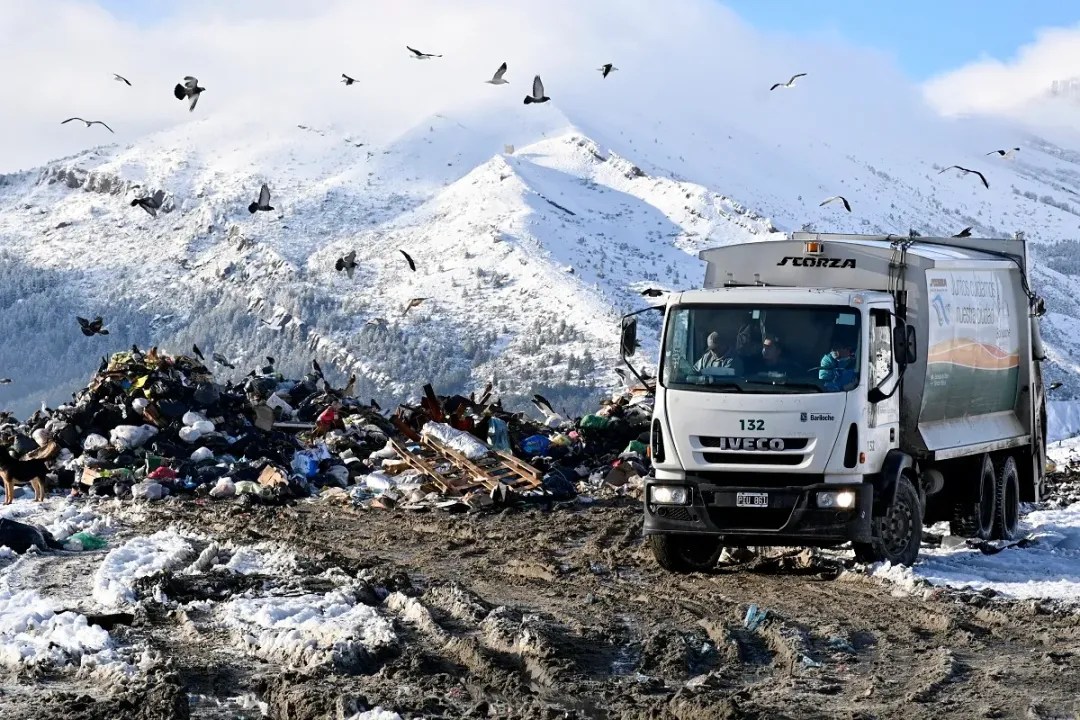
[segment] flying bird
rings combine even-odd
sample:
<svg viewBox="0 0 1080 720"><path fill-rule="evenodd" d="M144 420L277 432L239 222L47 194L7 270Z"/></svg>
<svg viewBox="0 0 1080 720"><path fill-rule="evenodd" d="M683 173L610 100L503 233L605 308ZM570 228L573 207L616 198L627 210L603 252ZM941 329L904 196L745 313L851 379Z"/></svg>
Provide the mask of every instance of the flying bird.
<svg viewBox="0 0 1080 720"><path fill-rule="evenodd" d="M415 264L413 260L409 254L403 250L398 249L405 258L411 270L415 272L416 268Z"/></svg>
<svg viewBox="0 0 1080 720"><path fill-rule="evenodd" d="M662 296L666 292L659 289L653 288L648 288L640 292L641 296L652 297L657 297Z"/></svg>
<svg viewBox="0 0 1080 720"><path fill-rule="evenodd" d="M4 385L11 384L12 382L13 381L9 378L0 378L0 385Z"/></svg>
<svg viewBox="0 0 1080 720"><path fill-rule="evenodd" d="M1015 147L1007 150L1001 149L997 150L986 153L988 155L996 154L1002 157L1007 158L1012 158L1016 153L1020 151L1020 147Z"/></svg>
<svg viewBox="0 0 1080 720"><path fill-rule="evenodd" d="M413 308L419 306L426 298L420 297L422 298L414 298L409 301L402 314L404 316Z"/></svg>
<svg viewBox="0 0 1080 720"><path fill-rule="evenodd" d="M355 373L351 374L351 375L347 384L343 391L343 395L347 397L351 397L355 392L356 387L357 377Z"/></svg>
<svg viewBox="0 0 1080 720"><path fill-rule="evenodd" d="M94 335L108 335L109 331L104 328L104 322L101 316L97 316L92 321L81 317L76 317L82 332L85 336L90 337Z"/></svg>
<svg viewBox="0 0 1080 720"><path fill-rule="evenodd" d="M966 238L971 236L972 227L968 226L970 227L966 227L958 233L952 236L954 238Z"/></svg>
<svg viewBox="0 0 1080 720"><path fill-rule="evenodd" d="M524 104L542 103L547 102L550 98L544 95L544 88L540 76L538 75L534 77L532 90L532 94L524 98Z"/></svg>
<svg viewBox="0 0 1080 720"><path fill-rule="evenodd" d="M317 360L317 359L313 358L312 363L312 367L315 374L320 378L324 378L323 370Z"/></svg>
<svg viewBox="0 0 1080 720"><path fill-rule="evenodd" d="M227 367L231 369L235 369L235 367L225 356L215 351L212 355L213 360L217 363L223 366Z"/></svg>
<svg viewBox="0 0 1080 720"><path fill-rule="evenodd" d="M337 272L345 271L350 280L353 277L354 271L357 266L355 260L356 252L354 250L337 259L335 264L335 268Z"/></svg>
<svg viewBox="0 0 1080 720"><path fill-rule="evenodd" d="M422 52L411 47L406 46L409 51L412 52L414 57L421 60L436 57L442 57L442 54L433 54Z"/></svg>
<svg viewBox="0 0 1080 720"><path fill-rule="evenodd" d="M198 101L200 94L205 91L205 88L199 86L197 78L190 76L185 76L182 83L178 83L174 89L174 95L177 99L182 100L186 98L189 100L189 111L193 111Z"/></svg>
<svg viewBox="0 0 1080 720"><path fill-rule="evenodd" d="M128 79L118 74L114 73L114 80L123 82L129 86L133 85Z"/></svg>
<svg viewBox="0 0 1080 720"><path fill-rule="evenodd" d="M820 203L819 206L823 206L833 201L840 200L847 211L851 213L851 208L850 204L847 199L842 196L834 196L829 198L828 198Z"/></svg>
<svg viewBox="0 0 1080 720"><path fill-rule="evenodd" d="M605 78L612 72L619 69L611 63L605 63L597 70L602 73L602 77Z"/></svg>
<svg viewBox="0 0 1080 720"><path fill-rule="evenodd" d="M342 76L342 82L348 86L355 83L355 79L343 73Z"/></svg>
<svg viewBox="0 0 1080 720"><path fill-rule="evenodd" d="M794 75L785 83L776 83L771 86L770 91L772 91L780 87L790 88L794 86L795 82L798 78L803 77L807 75L807 73L799 73Z"/></svg>
<svg viewBox="0 0 1080 720"><path fill-rule="evenodd" d="M541 395L537 394L534 394L532 401L535 406L546 416L550 416L559 415L554 410L548 400Z"/></svg>
<svg viewBox="0 0 1080 720"><path fill-rule="evenodd" d="M164 190L158 190L151 196L146 196L133 199L130 203L132 207L139 206L148 212L151 216L156 217L157 211L161 208L165 195Z"/></svg>
<svg viewBox="0 0 1080 720"><path fill-rule="evenodd" d="M496 85L507 84L510 82L506 80L505 81L504 76L507 71L507 63L503 62L493 76L491 80L485 81L486 83Z"/></svg>
<svg viewBox="0 0 1080 720"><path fill-rule="evenodd" d="M79 117L71 117L61 122L61 124L65 124L74 120L78 120L84 122L87 128L95 124L100 124L112 133L114 132L105 122L97 120L90 121Z"/></svg>
<svg viewBox="0 0 1080 720"><path fill-rule="evenodd" d="M985 188L989 189L989 184L985 177L981 172L965 168L957 165L952 165L940 171L939 174L943 173L950 169L956 168L966 174L974 174L978 176L982 182Z"/></svg>
<svg viewBox="0 0 1080 720"><path fill-rule="evenodd" d="M1051 382L1047 388L1048 391L1052 391L1062 387L1064 383L1059 381Z"/></svg>
<svg viewBox="0 0 1080 720"><path fill-rule="evenodd" d="M205 361L204 356L197 344L193 344L192 349L195 356L201 361Z"/></svg>
<svg viewBox="0 0 1080 720"><path fill-rule="evenodd" d="M269 205L270 199L270 192L268 186L264 183L261 187L260 193L257 201L251 203L248 207L249 212L253 214L258 211L271 211L275 208Z"/></svg>

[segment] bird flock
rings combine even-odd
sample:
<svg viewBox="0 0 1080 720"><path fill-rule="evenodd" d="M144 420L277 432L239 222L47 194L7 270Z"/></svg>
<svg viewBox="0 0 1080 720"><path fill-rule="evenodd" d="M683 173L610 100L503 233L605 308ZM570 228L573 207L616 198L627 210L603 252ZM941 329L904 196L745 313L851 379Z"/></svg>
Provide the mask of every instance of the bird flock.
<svg viewBox="0 0 1080 720"><path fill-rule="evenodd" d="M189 75L174 86L173 95L179 101L187 100L189 112L194 112L202 93L206 91L197 78ZM159 190L152 194L133 199L129 205L142 208L155 219L165 200L165 191ZM550 100L540 76L535 74L530 92L523 98L524 105L541 104ZM101 316L92 319L77 318L82 333L88 337L110 334ZM270 203L270 188L263 183L257 199L248 206L249 213L268 212L275 209ZM334 267L337 272L344 272L351 280L358 265L354 250L336 259ZM495 86L511 84L507 78L508 64L504 60L486 83ZM952 165L941 170L939 175L955 169L962 175L975 175L986 189L990 183L982 172L957 165ZM797 80L809 76L805 71L794 74L785 82L775 82L768 91L795 88ZM88 129L97 124L114 134L113 129L103 120L91 120L76 116L62 120L61 125L80 120ZM406 45L411 58L424 61L442 58L442 54L425 52ZM852 212L852 205L846 197L838 195L824 199L819 205L824 206L838 201L847 212ZM1021 148L1015 147L990 151L986 155L997 155L1004 159L1012 159ZM605 79L620 68L609 62L603 64L597 69ZM425 296L410 299L402 312L402 317L425 301ZM404 249L399 249L411 271L416 272L416 263ZM649 297L660 297L664 291L649 287L640 294ZM350 87L357 82L356 78L342 72L341 83ZM215 352L212 359L223 366L233 368L228 360ZM133 83L122 75L114 73L113 79L133 88ZM972 228L968 227L952 237L970 237ZM198 358L203 359L200 349L195 345L192 350ZM0 384L11 383L10 379L2 378ZM321 375L317 362L314 369ZM513 152L512 146L508 146L506 151Z"/></svg>

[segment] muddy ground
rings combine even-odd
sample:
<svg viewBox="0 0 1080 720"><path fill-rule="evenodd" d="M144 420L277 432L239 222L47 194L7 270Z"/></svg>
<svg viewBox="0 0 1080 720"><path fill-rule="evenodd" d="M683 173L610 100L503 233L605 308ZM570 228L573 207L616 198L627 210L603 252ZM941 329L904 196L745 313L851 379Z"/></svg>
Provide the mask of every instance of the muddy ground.
<svg viewBox="0 0 1080 720"><path fill-rule="evenodd" d="M271 718L346 718L377 705L412 718L1063 718L1080 713L1080 612L1042 602L1008 600L960 591L928 590L917 597L866 575L844 554L786 555L784 559L684 577L659 570L641 534L641 507L632 500L618 499L587 506L461 514L370 511L324 502L273 508L190 502L154 504L136 531L145 534L172 524L221 539L283 542L301 554L307 572L295 580L297 592L319 589L331 567L366 581L373 591L370 601L391 618L402 642L394 652L353 658L334 666L297 673L238 651L223 637L202 631L188 614L148 601L131 625L114 628L118 637L160 653L146 681L119 692L67 677L10 677L0 681L0 718L76 719L261 717L260 710L215 704L215 699L249 695L263 702ZM218 581L175 574L146 581L148 598L154 586L175 601L214 600L258 586L258 577ZM743 626L750 603L768 611L766 621L752 631ZM77 604L79 578L61 587Z"/></svg>

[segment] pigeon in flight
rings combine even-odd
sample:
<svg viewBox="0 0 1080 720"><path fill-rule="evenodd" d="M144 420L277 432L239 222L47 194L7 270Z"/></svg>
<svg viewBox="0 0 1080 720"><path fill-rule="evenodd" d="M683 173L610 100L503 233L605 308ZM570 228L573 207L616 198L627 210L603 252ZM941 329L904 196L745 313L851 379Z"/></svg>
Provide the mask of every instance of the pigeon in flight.
<svg viewBox="0 0 1080 720"><path fill-rule="evenodd" d="M442 54L433 54L422 52L418 50L408 46L406 46L408 50L412 53L415 59L427 59L435 57L442 57Z"/></svg>
<svg viewBox="0 0 1080 720"><path fill-rule="evenodd" d="M419 306L426 298L420 297L422 298L414 298L409 301L405 309L401 315L404 316L413 308Z"/></svg>
<svg viewBox="0 0 1080 720"><path fill-rule="evenodd" d="M997 150L986 153L986 155L991 155L996 154L1000 156L1008 159L1013 157L1016 153L1020 151L1020 147L1015 147L1007 150L1001 149Z"/></svg>
<svg viewBox="0 0 1080 720"><path fill-rule="evenodd" d="M269 205L270 199L270 192L268 186L264 183L261 187L260 193L257 201L251 203L248 207L249 212L253 214L258 211L271 211L275 208Z"/></svg>
<svg viewBox="0 0 1080 720"><path fill-rule="evenodd" d="M193 111L195 108L201 93L205 91L205 88L199 87L197 78L190 76L185 76L182 83L178 83L174 89L174 96L178 99L182 100L186 98L189 100L189 111Z"/></svg>
<svg viewBox="0 0 1080 720"><path fill-rule="evenodd" d="M496 85L507 84L510 82L506 80L505 81L504 76L507 71L507 63L503 62L497 70L491 80L485 81L486 83Z"/></svg>
<svg viewBox="0 0 1080 720"><path fill-rule="evenodd" d="M847 211L851 213L851 208L850 204L847 199L842 196L834 196L829 198L828 198L820 203L819 206L823 206L833 201L840 200Z"/></svg>
<svg viewBox="0 0 1080 720"><path fill-rule="evenodd" d="M982 182L985 188L989 189L989 184L985 177L981 172L965 168L957 165L952 165L940 171L939 174L943 173L950 169L956 169L960 170L965 174L974 174L978 176Z"/></svg>
<svg viewBox="0 0 1080 720"><path fill-rule="evenodd" d="M91 121L78 117L71 117L61 122L61 124L65 124L74 120L78 120L84 122L87 128L95 124L100 124L112 133L114 132L105 122L97 120Z"/></svg>
<svg viewBox="0 0 1080 720"><path fill-rule="evenodd" d="M666 292L659 289L653 288L648 288L640 292L641 296L652 297L658 297L662 296Z"/></svg>
<svg viewBox="0 0 1080 720"><path fill-rule="evenodd" d="M415 272L416 271L416 267L414 262L410 255L403 250L398 249L405 258L411 270Z"/></svg>
<svg viewBox="0 0 1080 720"><path fill-rule="evenodd" d="M118 74L114 73L114 80L123 82L129 86L133 85L128 79Z"/></svg>
<svg viewBox="0 0 1080 720"><path fill-rule="evenodd" d="M148 212L151 216L156 217L157 211L161 208L165 195L164 190L158 190L151 196L146 196L133 199L130 203L132 207L139 206Z"/></svg>
<svg viewBox="0 0 1080 720"><path fill-rule="evenodd" d="M776 83L770 87L770 92L780 87L790 88L794 86L795 82L798 78L803 77L807 75L807 73L799 73L794 75L785 83Z"/></svg>
<svg viewBox="0 0 1080 720"><path fill-rule="evenodd" d="M343 73L342 76L342 81L345 85L349 86L356 82L355 79Z"/></svg>
<svg viewBox="0 0 1080 720"><path fill-rule="evenodd" d="M337 259L335 265L335 269L339 272L344 271L350 279L353 277L354 271L357 266L355 260L356 252L354 250Z"/></svg>
<svg viewBox="0 0 1080 720"><path fill-rule="evenodd" d="M540 103L547 102L550 98L544 95L544 88L540 76L538 75L534 77L532 90L532 94L524 98L524 104Z"/></svg>
<svg viewBox="0 0 1080 720"><path fill-rule="evenodd" d="M82 332L85 336L90 337L96 335L108 335L109 331L104 328L104 322L101 316L97 316L92 321L81 317L76 317Z"/></svg>
<svg viewBox="0 0 1080 720"><path fill-rule="evenodd" d="M205 358L199 347L193 343L192 350L195 356L201 361L205 361Z"/></svg>
<svg viewBox="0 0 1080 720"><path fill-rule="evenodd" d="M605 78L612 72L619 69L611 63L605 63L597 70L602 73L602 77Z"/></svg>
<svg viewBox="0 0 1080 720"><path fill-rule="evenodd" d="M235 369L235 367L225 356L215 351L212 355L213 360L217 363L223 366L227 367L231 369Z"/></svg>
<svg viewBox="0 0 1080 720"><path fill-rule="evenodd" d="M968 226L970 227L966 227L958 233L952 236L954 238L966 238L971 236L972 227Z"/></svg>

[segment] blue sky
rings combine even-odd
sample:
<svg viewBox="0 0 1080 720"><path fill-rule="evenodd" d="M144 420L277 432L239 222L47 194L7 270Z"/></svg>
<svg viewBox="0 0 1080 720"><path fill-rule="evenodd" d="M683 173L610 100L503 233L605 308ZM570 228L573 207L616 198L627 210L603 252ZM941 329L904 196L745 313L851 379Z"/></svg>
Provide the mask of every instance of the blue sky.
<svg viewBox="0 0 1080 720"><path fill-rule="evenodd" d="M789 33L827 38L839 36L854 44L877 49L894 57L902 70L914 80L920 81L986 56L1008 61L1019 47L1034 40L1038 29L1046 27L1071 27L1080 24L1080 3L1067 0L723 0L727 5L756 27L774 29Z"/></svg>

